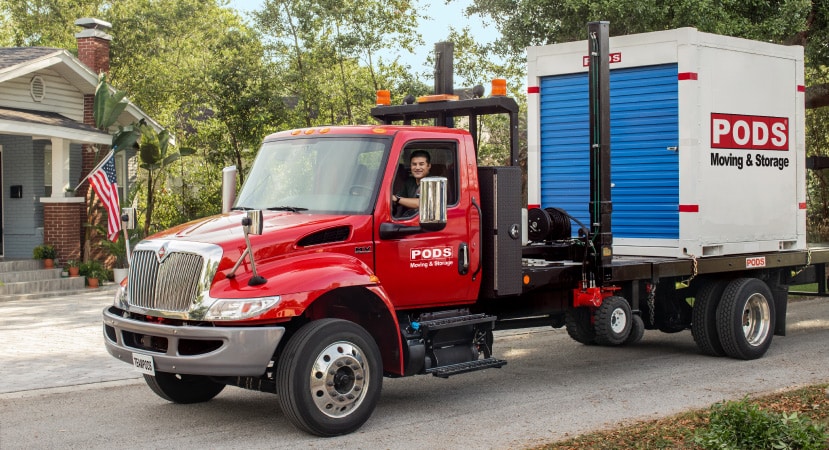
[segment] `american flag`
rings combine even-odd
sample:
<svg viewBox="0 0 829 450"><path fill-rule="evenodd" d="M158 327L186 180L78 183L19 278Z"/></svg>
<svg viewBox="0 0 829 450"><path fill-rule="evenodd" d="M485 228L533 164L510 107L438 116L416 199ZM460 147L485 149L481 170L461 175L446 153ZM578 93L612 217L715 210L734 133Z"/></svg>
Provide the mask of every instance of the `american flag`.
<svg viewBox="0 0 829 450"><path fill-rule="evenodd" d="M108 238L112 241L117 241L118 233L121 227L120 218L120 207L114 159L114 153L111 152L97 169L90 174L89 179L92 187L106 208L108 217Z"/></svg>

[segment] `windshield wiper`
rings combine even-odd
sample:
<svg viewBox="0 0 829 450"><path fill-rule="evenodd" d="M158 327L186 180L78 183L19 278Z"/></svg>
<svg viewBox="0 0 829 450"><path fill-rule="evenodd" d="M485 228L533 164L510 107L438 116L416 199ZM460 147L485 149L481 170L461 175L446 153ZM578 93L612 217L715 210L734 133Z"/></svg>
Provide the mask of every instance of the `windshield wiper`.
<svg viewBox="0 0 829 450"><path fill-rule="evenodd" d="M252 210L253 208L242 206L234 206L236 207L232 207L231 210L238 210L245 211Z"/></svg>
<svg viewBox="0 0 829 450"><path fill-rule="evenodd" d="M278 206L276 207L271 207L267 208L267 210L272 211L288 211L295 212L306 211L309 209L308 208L289 206Z"/></svg>

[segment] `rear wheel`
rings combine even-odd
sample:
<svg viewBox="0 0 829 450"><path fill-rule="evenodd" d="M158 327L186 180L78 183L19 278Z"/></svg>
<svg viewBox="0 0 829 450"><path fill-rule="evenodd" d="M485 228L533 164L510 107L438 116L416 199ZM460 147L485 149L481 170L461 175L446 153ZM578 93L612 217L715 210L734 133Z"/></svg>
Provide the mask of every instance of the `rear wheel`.
<svg viewBox="0 0 829 450"><path fill-rule="evenodd" d="M717 309L724 291L730 280L716 279L705 282L699 290L694 300L691 328L692 335L701 353L713 356L721 356L725 355L717 330Z"/></svg>
<svg viewBox="0 0 829 450"><path fill-rule="evenodd" d="M597 343L603 345L618 345L624 343L630 334L632 323L632 312L629 304L623 297L615 296L611 296L604 299L601 305L595 312L594 317L595 338Z"/></svg>
<svg viewBox="0 0 829 450"><path fill-rule="evenodd" d="M596 344L596 335L592 321L592 316L591 311L588 307L569 308L565 313L565 325L569 336L576 341L586 345Z"/></svg>
<svg viewBox="0 0 829 450"><path fill-rule="evenodd" d="M211 380L208 376L178 374L162 372L156 372L156 376L144 375L145 381L152 391L162 398L171 402L183 404L199 403L209 401L217 395L224 389L225 385Z"/></svg>
<svg viewBox="0 0 829 450"><path fill-rule="evenodd" d="M720 303L717 309L717 329L724 352L729 356L740 359L751 360L763 356L768 349L772 341L775 318L775 308L771 291L762 280L751 278L740 278L729 283L724 292Z"/></svg>
<svg viewBox="0 0 829 450"><path fill-rule="evenodd" d="M276 377L276 389L283 412L298 428L319 436L333 436L353 432L366 422L375 408L382 387L382 366L379 349L371 335L358 325L348 321L336 319L323 319L304 325L290 340L279 358Z"/></svg>
<svg viewBox="0 0 829 450"><path fill-rule="evenodd" d="M644 322L640 315L634 314L632 317L630 333L624 343L626 345L634 344L639 342L643 338L645 330Z"/></svg>

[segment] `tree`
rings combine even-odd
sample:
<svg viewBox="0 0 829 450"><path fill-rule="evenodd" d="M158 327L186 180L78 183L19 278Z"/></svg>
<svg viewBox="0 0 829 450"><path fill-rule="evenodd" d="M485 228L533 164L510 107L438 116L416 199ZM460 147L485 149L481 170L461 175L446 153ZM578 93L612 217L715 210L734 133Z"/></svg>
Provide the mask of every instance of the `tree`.
<svg viewBox="0 0 829 450"><path fill-rule="evenodd" d="M209 89L203 92L204 99L200 103L211 107L209 117L190 118L186 122L207 139L199 139L202 147L208 149L212 161L231 161L237 168L240 183L244 182L247 167L264 136L277 130L287 122L287 115L284 104L280 97L278 80L270 77L270 63L264 61L264 50L257 36L245 29L228 31L216 44L215 52L222 63L211 68L207 72Z"/></svg>
<svg viewBox="0 0 829 450"><path fill-rule="evenodd" d="M73 25L76 19L87 17L95 17L107 0L0 0L0 45L7 46L47 46L61 48L74 48L75 44L74 34L77 28Z"/></svg>
<svg viewBox="0 0 829 450"><path fill-rule="evenodd" d="M373 121L367 112L374 101L374 91L378 88L391 88L400 80L383 77L398 74L393 70L386 70L390 64L375 60L376 52L383 48L400 47L408 50L420 39L415 30L419 16L414 5L407 0L394 0L389 2L373 1L293 0L266 0L262 10L255 13L256 28L262 31L270 56L276 63L274 77L282 81L284 87L283 96L291 111L290 123L299 127L308 127L318 123L333 124L349 124Z"/></svg>

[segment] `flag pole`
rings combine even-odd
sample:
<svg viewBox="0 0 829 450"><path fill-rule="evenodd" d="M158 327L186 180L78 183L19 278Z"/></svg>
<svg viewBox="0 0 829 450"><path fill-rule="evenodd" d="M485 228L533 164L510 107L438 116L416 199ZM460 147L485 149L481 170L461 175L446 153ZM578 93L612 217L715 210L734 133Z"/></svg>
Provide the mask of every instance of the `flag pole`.
<svg viewBox="0 0 829 450"><path fill-rule="evenodd" d="M114 152L114 148L106 154L104 158L102 158L94 168L83 178L73 190L75 191L94 173L101 167Z"/></svg>

